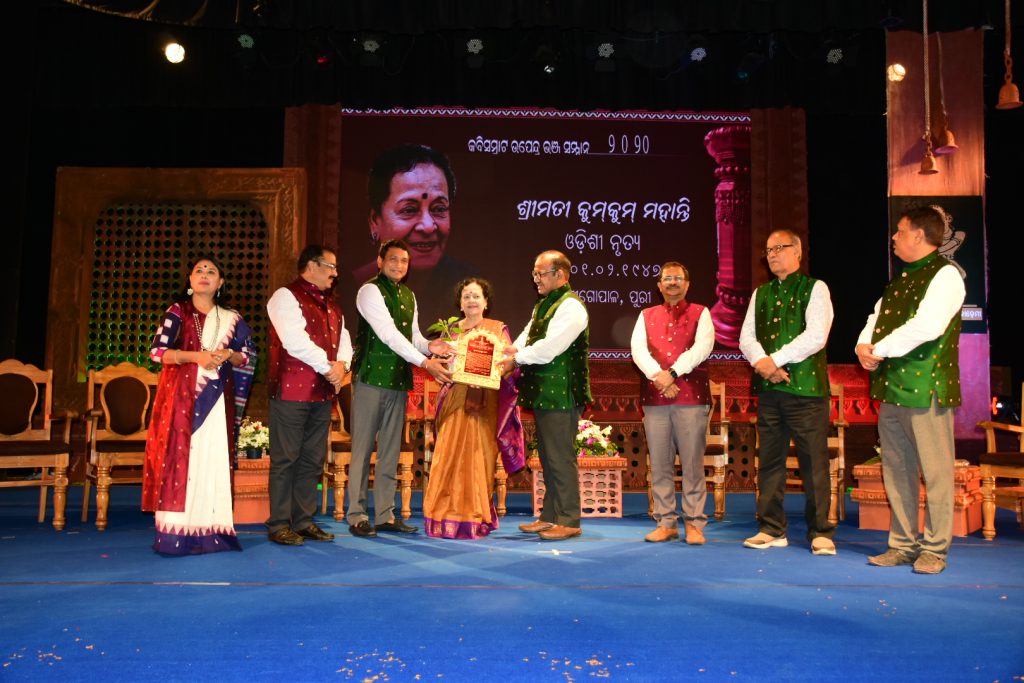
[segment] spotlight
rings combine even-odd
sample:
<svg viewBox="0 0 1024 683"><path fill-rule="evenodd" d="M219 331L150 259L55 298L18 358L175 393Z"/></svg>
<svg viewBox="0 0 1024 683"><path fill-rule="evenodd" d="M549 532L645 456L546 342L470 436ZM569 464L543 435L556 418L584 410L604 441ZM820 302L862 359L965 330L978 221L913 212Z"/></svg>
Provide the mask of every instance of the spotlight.
<svg viewBox="0 0 1024 683"><path fill-rule="evenodd" d="M484 44L482 40L477 37L466 42L466 64L469 69L481 69L484 63L484 58L481 53L484 48Z"/></svg>
<svg viewBox="0 0 1024 683"><path fill-rule="evenodd" d="M483 41L479 39L475 38L470 40L466 42L466 48L468 53L473 55L477 55L483 50L484 46Z"/></svg>
<svg viewBox="0 0 1024 683"><path fill-rule="evenodd" d="M610 58L614 54L615 50L613 44L609 42L604 42L599 45L597 50L598 54L601 58Z"/></svg>
<svg viewBox="0 0 1024 683"><path fill-rule="evenodd" d="M380 66L380 57L377 53L381 46L380 42L373 37L365 37L359 43L360 49L358 53L359 64L364 67L376 67Z"/></svg>
<svg viewBox="0 0 1024 683"><path fill-rule="evenodd" d="M690 60L693 62L702 62L707 56L707 52L706 48L702 46L699 46L692 49L690 53Z"/></svg>
<svg viewBox="0 0 1024 683"><path fill-rule="evenodd" d="M836 65L842 62L843 58L843 49L836 47L829 49L826 55L826 60L829 64Z"/></svg>
<svg viewBox="0 0 1024 683"><path fill-rule="evenodd" d="M549 75L553 75L555 71L555 66L552 64L545 64L542 68L543 73Z"/></svg>
<svg viewBox="0 0 1024 683"><path fill-rule="evenodd" d="M255 43L253 36L247 33L240 33L237 38L238 44L244 49L250 49L254 47Z"/></svg>
<svg viewBox="0 0 1024 683"><path fill-rule="evenodd" d="M888 66L886 71L887 79L891 82L900 82L906 77L906 69L901 63L893 63Z"/></svg>
<svg viewBox="0 0 1024 683"><path fill-rule="evenodd" d="M180 64L185 58L185 50L183 46L176 42L170 42L164 46L164 54L167 61L173 64Z"/></svg>

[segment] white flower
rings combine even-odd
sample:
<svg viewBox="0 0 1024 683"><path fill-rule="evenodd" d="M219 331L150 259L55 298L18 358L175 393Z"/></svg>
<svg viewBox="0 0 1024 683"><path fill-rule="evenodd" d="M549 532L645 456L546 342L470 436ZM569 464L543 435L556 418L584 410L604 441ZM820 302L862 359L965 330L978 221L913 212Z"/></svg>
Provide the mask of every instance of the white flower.
<svg viewBox="0 0 1024 683"><path fill-rule="evenodd" d="M242 449L248 449L252 448L261 449L265 449L269 447L269 428L265 427L260 421L251 420L247 417L239 428L238 447Z"/></svg>

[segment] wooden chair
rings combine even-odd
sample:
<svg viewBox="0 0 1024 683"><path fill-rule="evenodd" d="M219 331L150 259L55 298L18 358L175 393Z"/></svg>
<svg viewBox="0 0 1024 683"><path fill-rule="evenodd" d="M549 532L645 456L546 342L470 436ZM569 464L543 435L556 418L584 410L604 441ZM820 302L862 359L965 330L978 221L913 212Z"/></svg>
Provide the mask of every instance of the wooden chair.
<svg viewBox="0 0 1024 683"><path fill-rule="evenodd" d="M324 474L322 478L321 514L326 514L328 489L334 488L334 521L342 522L345 518L344 502L352 451L351 436L347 430L351 415L352 392L350 383L346 383L340 390L332 411L332 422L328 437ZM409 519L411 515L411 504L413 455L412 451L401 451L399 457L397 477L401 503L400 512L402 519ZM371 454L369 480L371 487L374 478L377 456L375 452Z"/></svg>
<svg viewBox="0 0 1024 683"><path fill-rule="evenodd" d="M83 522L88 520L91 485L96 484L96 525L98 530L105 530L108 522L109 491L111 484L141 484L148 424L158 380L157 374L127 362L99 370L91 370L88 375L86 424L89 455L86 465L86 473L81 518Z"/></svg>
<svg viewBox="0 0 1024 683"><path fill-rule="evenodd" d="M53 413L52 408L52 370L42 370L32 365L9 359L0 363L0 469L39 469L38 477L0 480L0 488L21 487L40 487L38 522L44 522L48 487L54 486L54 500L53 527L59 531L65 527L66 494L68 483L67 473L70 453L70 423L75 414L71 412ZM54 438L51 429L54 421L64 421L64 428L61 438Z"/></svg>
<svg viewBox="0 0 1024 683"><path fill-rule="evenodd" d="M845 419L844 385L830 382L830 397L836 408L835 418L830 420L829 433L827 439L829 463L830 497L828 522L834 525L845 518L845 428L849 425ZM799 472L799 463L791 440L789 454L786 460L787 477L785 486L803 488L803 482ZM757 481L757 473L759 469L759 459L760 447L758 438L754 462L756 496L760 496ZM756 417L752 421L756 423Z"/></svg>
<svg viewBox="0 0 1024 683"><path fill-rule="evenodd" d="M710 381L711 404L706 425L706 446L703 464L706 482L712 485L715 508L714 516L718 520L723 520L726 511L725 482L729 456L729 427L730 421L727 415L726 384ZM649 451L647 461L648 503L648 514L653 516L653 495L650 482L652 478ZM676 453L674 481L681 484L682 472L679 457ZM717 413L718 421L713 419Z"/></svg>
<svg viewBox="0 0 1024 683"><path fill-rule="evenodd" d="M1019 525L1024 529L1024 419L1021 424L1017 425L988 421L979 422L978 427L984 429L986 434L986 452L980 456L979 460L983 501L982 506L982 533L985 540L995 539L995 513L997 507L1015 511ZM1017 435L1018 451L999 451L996 438L997 431ZM1013 484L998 486L996 480L1001 478L1013 480Z"/></svg>

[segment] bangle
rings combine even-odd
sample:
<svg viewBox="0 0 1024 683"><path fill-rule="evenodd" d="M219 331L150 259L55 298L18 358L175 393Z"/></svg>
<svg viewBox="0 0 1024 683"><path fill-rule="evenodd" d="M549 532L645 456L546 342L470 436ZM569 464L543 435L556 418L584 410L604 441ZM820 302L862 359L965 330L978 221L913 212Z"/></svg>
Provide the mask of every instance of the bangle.
<svg viewBox="0 0 1024 683"><path fill-rule="evenodd" d="M176 349L175 350L175 363L176 365L180 365L180 350Z"/></svg>

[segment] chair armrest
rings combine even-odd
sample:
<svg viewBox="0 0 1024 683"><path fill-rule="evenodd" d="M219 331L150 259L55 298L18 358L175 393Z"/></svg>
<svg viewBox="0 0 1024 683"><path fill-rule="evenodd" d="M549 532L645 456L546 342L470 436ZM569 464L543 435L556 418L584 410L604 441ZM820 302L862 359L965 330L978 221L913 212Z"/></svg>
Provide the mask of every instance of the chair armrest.
<svg viewBox="0 0 1024 683"><path fill-rule="evenodd" d="M1024 427L1016 425L990 421L980 421L976 426L984 430L986 435L986 452L994 452L998 450L997 448L995 432L1000 431L1019 434L1024 434Z"/></svg>
<svg viewBox="0 0 1024 683"><path fill-rule="evenodd" d="M53 412L50 417L51 422L64 421L64 433L63 442L70 444L70 430L72 421L78 417L77 411L70 410L62 411L58 410Z"/></svg>

